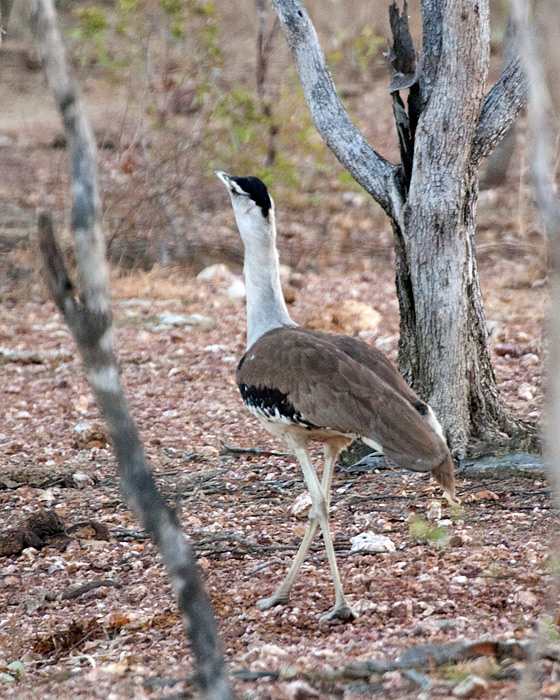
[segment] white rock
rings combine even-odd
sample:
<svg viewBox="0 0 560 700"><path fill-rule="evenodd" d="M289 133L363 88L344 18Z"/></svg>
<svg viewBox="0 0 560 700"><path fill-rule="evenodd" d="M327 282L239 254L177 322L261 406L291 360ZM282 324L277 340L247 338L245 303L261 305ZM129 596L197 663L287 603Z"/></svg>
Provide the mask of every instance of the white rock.
<svg viewBox="0 0 560 700"><path fill-rule="evenodd" d="M290 509L290 513L294 516L300 518L306 516L310 509L312 505L310 494L306 491L298 496L295 500L293 504Z"/></svg>
<svg viewBox="0 0 560 700"><path fill-rule="evenodd" d="M300 679L296 679L288 684L287 689L289 698L295 700L303 700L315 698L320 698L319 692L305 681Z"/></svg>
<svg viewBox="0 0 560 700"><path fill-rule="evenodd" d="M212 283L228 281L232 278L232 274L228 267L222 263L211 265L205 268L197 275L197 279L203 281L212 282Z"/></svg>
<svg viewBox="0 0 560 700"><path fill-rule="evenodd" d="M48 568L48 573L51 574L55 572L60 570L64 570L64 564L59 560L55 560Z"/></svg>
<svg viewBox="0 0 560 700"><path fill-rule="evenodd" d="M364 201L362 197L359 193L351 192L342 192L342 201L346 204L358 208L362 206Z"/></svg>
<svg viewBox="0 0 560 700"><path fill-rule="evenodd" d="M533 401L534 397L533 391L531 386L527 383L522 383L519 387L517 391L517 395L518 397L527 401Z"/></svg>
<svg viewBox="0 0 560 700"><path fill-rule="evenodd" d="M215 324L212 318L196 313L186 315L174 313L163 313L156 316L156 325L152 328L155 330L163 330L171 328L195 327L210 328Z"/></svg>
<svg viewBox="0 0 560 700"><path fill-rule="evenodd" d="M97 438L104 433L102 427L97 424L87 421L81 421L74 426L73 431L74 438L82 445L84 445L94 440L99 439Z"/></svg>
<svg viewBox="0 0 560 700"><path fill-rule="evenodd" d="M524 590L519 590L515 595L515 601L524 607L535 607L538 601L536 596L532 592Z"/></svg>
<svg viewBox="0 0 560 700"><path fill-rule="evenodd" d="M244 282L240 277L234 277L231 282L227 290L227 296L232 299L241 298L246 298L246 290Z"/></svg>
<svg viewBox="0 0 560 700"><path fill-rule="evenodd" d="M539 358L536 354L532 353L528 353L522 356L520 361L520 365L524 367L531 366L537 366L540 362Z"/></svg>
<svg viewBox="0 0 560 700"><path fill-rule="evenodd" d="M78 471L72 474L72 480L77 489L82 489L87 486L94 485L94 479L90 476L82 472Z"/></svg>
<svg viewBox="0 0 560 700"><path fill-rule="evenodd" d="M385 337L378 337L375 342L376 348L383 352L388 352L391 350L398 339L399 335L392 335Z"/></svg>
<svg viewBox="0 0 560 700"><path fill-rule="evenodd" d="M431 501L427 507L426 516L428 520L432 522L440 520L442 511L441 504L439 501Z"/></svg>
<svg viewBox="0 0 560 700"><path fill-rule="evenodd" d="M37 500L42 503L49 505L54 504L57 500L57 496L52 489L48 488L39 495Z"/></svg>
<svg viewBox="0 0 560 700"><path fill-rule="evenodd" d="M279 272L280 278L282 283L285 283L289 281L289 280L292 275L292 270L290 266L284 264L280 264L279 267Z"/></svg>
<svg viewBox="0 0 560 700"><path fill-rule="evenodd" d="M352 608L357 615L362 615L363 613L374 610L373 611L377 610L378 606L376 603L368 599L363 599L352 603Z"/></svg>
<svg viewBox="0 0 560 700"><path fill-rule="evenodd" d="M266 659L269 657L284 657L288 655L288 652L283 648L277 645L270 643L272 644L264 644L260 647L259 652L259 656L264 659Z"/></svg>
<svg viewBox="0 0 560 700"><path fill-rule="evenodd" d="M388 537L384 535L380 535L370 532L365 532L357 535L351 539L352 546L351 553L364 552L380 553L383 552L394 552L396 549L394 542Z"/></svg>
<svg viewBox="0 0 560 700"><path fill-rule="evenodd" d="M488 686L487 682L483 679L477 676L469 676L469 677L457 684L453 690L453 695L457 697L464 698L478 697L483 695Z"/></svg>

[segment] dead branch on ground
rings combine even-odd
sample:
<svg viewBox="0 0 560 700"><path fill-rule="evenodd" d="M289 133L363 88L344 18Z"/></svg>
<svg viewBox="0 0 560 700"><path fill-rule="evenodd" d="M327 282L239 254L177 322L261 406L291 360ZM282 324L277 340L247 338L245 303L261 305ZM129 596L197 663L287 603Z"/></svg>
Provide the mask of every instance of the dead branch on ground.
<svg viewBox="0 0 560 700"><path fill-rule="evenodd" d="M122 388L114 349L105 244L101 229L101 205L98 194L95 143L79 92L69 70L52 0L33 0L32 5L32 29L40 58L63 120L72 170L72 225L79 271L79 296L67 271L54 235L51 216L43 212L39 218L39 240L51 295L70 329L82 356L87 374L102 412L107 422L115 448L124 499L156 544L169 574L184 626L188 630L197 669L197 679L207 699L225 700L231 697L223 654L213 613L191 550L181 530L175 513L165 502L157 489Z"/></svg>
<svg viewBox="0 0 560 700"><path fill-rule="evenodd" d="M289 667L290 680L306 681L317 692L332 692L335 685L342 686L360 681L368 684L361 689L365 697L371 697L364 692L366 687L377 687L377 678L398 670L404 673L415 672L416 678L420 677L419 671L434 672L436 668L465 662L483 657L492 658L499 663L508 664L527 660L531 653L532 640L515 640L503 642L491 639L471 642L430 643L409 648L402 654L396 657L384 657L349 663L340 668L318 667L309 670ZM258 681L265 678L271 681L286 681L285 669L260 669L256 671L246 668L241 668L232 672L232 676L240 680L248 682ZM191 679L171 679L151 678L144 682L144 688L151 689L169 687ZM558 662L559 655L557 647L545 647L538 658Z"/></svg>
<svg viewBox="0 0 560 700"><path fill-rule="evenodd" d="M222 447L222 453L227 454L257 454L263 456L272 456L293 457L290 453L272 450L268 450L264 448L254 447L242 447L229 445L222 439L220 440Z"/></svg>
<svg viewBox="0 0 560 700"><path fill-rule="evenodd" d="M103 587L110 587L121 588L121 584L117 581L112 579L96 579L79 586L69 588L63 591L50 591L45 596L45 600L50 602L58 600L71 600L79 597L92 590Z"/></svg>

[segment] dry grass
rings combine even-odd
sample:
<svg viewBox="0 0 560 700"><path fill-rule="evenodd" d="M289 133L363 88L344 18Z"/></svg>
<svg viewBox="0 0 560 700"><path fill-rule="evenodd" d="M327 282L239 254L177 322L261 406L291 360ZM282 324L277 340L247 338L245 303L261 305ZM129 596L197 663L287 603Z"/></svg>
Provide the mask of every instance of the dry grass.
<svg viewBox="0 0 560 700"><path fill-rule="evenodd" d="M149 271L136 271L131 274L121 275L113 271L111 282L112 295L116 298L124 300L134 298L157 300L189 300L196 294L197 287L189 277L185 275L185 271L178 268L163 268L156 266Z"/></svg>

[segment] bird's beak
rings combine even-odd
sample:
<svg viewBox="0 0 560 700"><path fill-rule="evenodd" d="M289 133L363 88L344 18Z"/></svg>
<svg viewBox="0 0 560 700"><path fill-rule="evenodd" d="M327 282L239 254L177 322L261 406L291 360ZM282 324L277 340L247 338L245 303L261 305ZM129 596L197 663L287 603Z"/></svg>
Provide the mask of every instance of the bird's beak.
<svg viewBox="0 0 560 700"><path fill-rule="evenodd" d="M234 179L233 178L233 177L226 173L222 171L218 170L214 170L214 174L227 186L228 182Z"/></svg>

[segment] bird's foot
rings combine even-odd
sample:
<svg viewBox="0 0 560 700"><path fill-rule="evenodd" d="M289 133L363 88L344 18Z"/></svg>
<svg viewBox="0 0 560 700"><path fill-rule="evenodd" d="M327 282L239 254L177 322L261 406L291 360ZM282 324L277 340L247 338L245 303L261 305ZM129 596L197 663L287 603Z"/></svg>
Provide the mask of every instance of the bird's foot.
<svg viewBox="0 0 560 700"><path fill-rule="evenodd" d="M458 496L449 494L447 491L444 491L444 497L447 501L450 506L453 507L457 507L462 505L462 501L461 500Z"/></svg>
<svg viewBox="0 0 560 700"><path fill-rule="evenodd" d="M265 610L278 605L284 605L288 604L289 600L289 594L279 593L281 592L277 592L271 596L267 598L262 599L257 602L257 605L260 610Z"/></svg>
<svg viewBox="0 0 560 700"><path fill-rule="evenodd" d="M346 601L341 602L343 603L335 604L333 609L329 612L320 617L320 621L328 621L332 620L337 619L344 621L352 621L358 617L358 615L349 605Z"/></svg>

